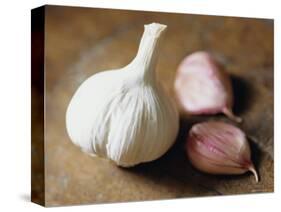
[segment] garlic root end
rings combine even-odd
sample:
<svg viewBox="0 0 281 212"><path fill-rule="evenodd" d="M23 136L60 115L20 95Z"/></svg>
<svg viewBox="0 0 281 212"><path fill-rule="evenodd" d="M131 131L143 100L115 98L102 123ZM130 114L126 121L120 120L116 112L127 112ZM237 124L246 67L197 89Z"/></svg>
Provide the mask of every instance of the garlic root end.
<svg viewBox="0 0 281 212"><path fill-rule="evenodd" d="M228 108L223 108L222 113L223 113L230 119L236 122L241 123L242 122L242 118L237 116L233 114L232 110Z"/></svg>
<svg viewBox="0 0 281 212"><path fill-rule="evenodd" d="M253 165L249 165L251 166L248 168L250 172L252 172L254 174L256 182L259 182L259 177L256 170Z"/></svg>

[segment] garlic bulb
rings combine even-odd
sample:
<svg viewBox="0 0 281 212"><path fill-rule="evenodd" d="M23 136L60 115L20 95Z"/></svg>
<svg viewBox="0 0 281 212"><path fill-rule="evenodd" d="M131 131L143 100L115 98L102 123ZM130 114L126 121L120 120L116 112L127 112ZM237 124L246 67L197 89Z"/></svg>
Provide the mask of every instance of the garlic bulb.
<svg viewBox="0 0 281 212"><path fill-rule="evenodd" d="M213 59L210 54L202 51L196 52L186 57L181 63L178 68L175 83L175 89L180 105L185 113L190 114L196 115L201 114L212 114L223 113L231 119L237 122L241 122L242 119L234 115L232 111L233 103L233 98L232 87L230 79L226 72L220 69Z"/></svg>
<svg viewBox="0 0 281 212"><path fill-rule="evenodd" d="M177 110L174 104L166 93L157 79L155 71L156 62L159 52L159 39L167 26L161 24L153 23L146 26L140 44L138 52L136 56L130 64L118 70L105 71L94 75L87 79L78 89L71 100L68 107L66 115L66 121L67 131L72 141L87 153L109 159L118 165L126 167L133 166L140 163L155 160L164 154L171 146L174 142L177 135L179 124L179 119Z"/></svg>
<svg viewBox="0 0 281 212"><path fill-rule="evenodd" d="M188 136L186 148L187 154L193 166L202 171L213 174L241 174L250 171L254 174L256 181L258 181L258 176L253 164L251 160L251 153L250 148L245 135L239 128L222 122L212 121L202 123L195 124L191 129Z"/></svg>

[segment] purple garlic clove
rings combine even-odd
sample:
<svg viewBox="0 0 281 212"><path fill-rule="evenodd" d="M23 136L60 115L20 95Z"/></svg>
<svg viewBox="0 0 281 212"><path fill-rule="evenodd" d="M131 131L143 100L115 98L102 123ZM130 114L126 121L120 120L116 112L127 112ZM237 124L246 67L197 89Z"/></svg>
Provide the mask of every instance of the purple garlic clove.
<svg viewBox="0 0 281 212"><path fill-rule="evenodd" d="M241 118L234 115L232 111L233 103L233 95L231 81L229 76L227 73L220 69L210 54L206 52L200 51L201 52L196 52L186 57L181 63L178 68L175 81L175 87L176 95L183 112L192 115L224 113L228 118L237 122L242 122Z"/></svg>
<svg viewBox="0 0 281 212"><path fill-rule="evenodd" d="M221 122L212 121L196 124L192 127L190 131L187 139L186 150L188 157L194 167L203 172L214 174L242 174L248 171L253 173L257 182L258 182L258 175L251 160L251 151L246 137L243 131L236 127L232 125Z"/></svg>

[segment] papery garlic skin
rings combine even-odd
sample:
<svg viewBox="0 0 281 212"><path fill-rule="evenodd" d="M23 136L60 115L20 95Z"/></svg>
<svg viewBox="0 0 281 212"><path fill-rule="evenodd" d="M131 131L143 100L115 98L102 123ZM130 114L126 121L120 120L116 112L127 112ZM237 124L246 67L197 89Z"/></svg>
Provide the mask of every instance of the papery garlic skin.
<svg viewBox="0 0 281 212"><path fill-rule="evenodd" d="M78 89L74 95L68 107L66 115L66 121L67 131L72 141L77 145L85 152L105 158L113 161L118 165L126 167L133 166L137 164L154 160L163 155L171 146L174 142L177 135L179 124L179 119L178 112L173 102L163 89L161 84L157 80L155 72L156 63L159 52L159 39L167 26L154 23L145 26L145 30L142 38L137 55L131 63L125 67L118 70L105 71L94 75L86 80Z"/></svg>
<svg viewBox="0 0 281 212"><path fill-rule="evenodd" d="M186 149L188 157L193 165L193 166L202 171L207 173L214 174L242 174L250 170L255 176L257 182L258 180L258 176L253 164L251 160L251 151L246 137L243 131L236 127L232 125L221 122L212 121L196 124L192 127L188 135Z"/></svg>
<svg viewBox="0 0 281 212"><path fill-rule="evenodd" d="M212 114L223 113L233 120L241 123L241 118L235 116L232 111L233 103L233 94L231 80L227 73L222 70L216 63L215 61L209 53L203 51L199 51L192 54L183 59L178 68L175 81L175 91L181 107L185 113L194 115L205 114Z"/></svg>

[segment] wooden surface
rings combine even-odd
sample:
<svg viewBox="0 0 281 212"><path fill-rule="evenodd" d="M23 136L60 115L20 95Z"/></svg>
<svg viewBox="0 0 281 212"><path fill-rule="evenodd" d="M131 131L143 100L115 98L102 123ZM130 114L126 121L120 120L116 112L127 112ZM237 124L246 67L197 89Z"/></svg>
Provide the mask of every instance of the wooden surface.
<svg viewBox="0 0 281 212"><path fill-rule="evenodd" d="M269 20L175 14L129 11L61 7L47 6L46 17L46 35L45 39L46 51L46 107L45 150L45 189L46 206L77 204L134 201L191 197L267 192L273 192L273 21ZM235 96L235 112L245 120L240 126L250 138L253 151L253 158L261 178L260 183L255 183L254 177L249 173L237 176L215 176L201 173L191 166L184 153L184 140L192 123L213 119L227 120L222 115L182 118L180 132L176 143L163 157L158 160L127 169L117 167L106 160L91 157L81 152L79 148L73 145L67 135L65 127L65 114L67 106L74 92L83 81L93 74L105 70L124 66L135 56L143 30L143 25L152 22L158 22L168 25L159 60L157 71L158 76L170 92L176 69L183 57L197 50L206 50L212 53L232 76Z"/></svg>

